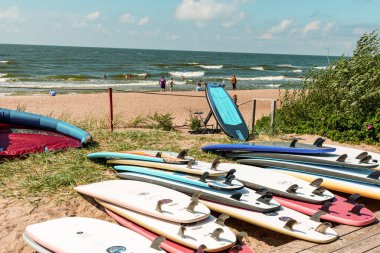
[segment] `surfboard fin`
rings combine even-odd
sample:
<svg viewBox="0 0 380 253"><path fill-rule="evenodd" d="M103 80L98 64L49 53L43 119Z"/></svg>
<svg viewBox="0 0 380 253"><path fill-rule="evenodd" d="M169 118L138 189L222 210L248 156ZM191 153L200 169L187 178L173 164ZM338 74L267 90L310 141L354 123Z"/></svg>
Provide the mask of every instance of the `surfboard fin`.
<svg viewBox="0 0 380 253"><path fill-rule="evenodd" d="M262 188L257 190L254 192L260 195L264 195L268 193L268 189L266 188Z"/></svg>
<svg viewBox="0 0 380 253"><path fill-rule="evenodd" d="M151 244L150 247L159 251L161 250L160 244L167 239L163 236L159 236L155 238Z"/></svg>
<svg viewBox="0 0 380 253"><path fill-rule="evenodd" d="M355 205L357 204L356 201L358 199L362 196L361 195L357 193L353 194L348 197L347 198L345 202Z"/></svg>
<svg viewBox="0 0 380 253"><path fill-rule="evenodd" d="M191 201L186 210L191 213L194 213L194 210L196 206L197 206L199 202L197 201Z"/></svg>
<svg viewBox="0 0 380 253"><path fill-rule="evenodd" d="M299 188L300 187L296 184L294 184L289 187L288 188L286 191L286 192L294 194L295 192L296 194L296 192Z"/></svg>
<svg viewBox="0 0 380 253"><path fill-rule="evenodd" d="M209 176L209 172L204 172L201 176L199 180L200 181L206 183L206 180Z"/></svg>
<svg viewBox="0 0 380 253"><path fill-rule="evenodd" d="M379 179L380 175L380 171L376 171L372 173L367 176L367 178L375 179Z"/></svg>
<svg viewBox="0 0 380 253"><path fill-rule="evenodd" d="M219 216L215 222L217 224L223 226L225 225L225 221L229 218L230 218L230 216L222 213L222 214L219 215Z"/></svg>
<svg viewBox="0 0 380 253"><path fill-rule="evenodd" d="M182 238L185 238L185 236L184 232L186 231L186 227L185 227L181 225L177 234Z"/></svg>
<svg viewBox="0 0 380 253"><path fill-rule="evenodd" d="M203 244L199 246L194 252L195 253L204 253L207 248L206 245Z"/></svg>
<svg viewBox="0 0 380 253"><path fill-rule="evenodd" d="M322 196L323 194L326 190L326 188L322 186L318 186L312 193L319 196Z"/></svg>
<svg viewBox="0 0 380 253"><path fill-rule="evenodd" d="M319 187L323 181L323 179L322 178L318 178L316 179L310 183L310 186L317 187Z"/></svg>
<svg viewBox="0 0 380 253"><path fill-rule="evenodd" d="M355 159L361 159L367 156L368 154L368 152L363 152L359 154Z"/></svg>
<svg viewBox="0 0 380 253"><path fill-rule="evenodd" d="M248 236L247 232L243 231L239 232L236 234L237 242L238 245L244 245L244 239Z"/></svg>
<svg viewBox="0 0 380 253"><path fill-rule="evenodd" d="M328 201L324 203L323 203L322 207L319 209L327 213L331 212L329 210L330 206L331 208L332 203Z"/></svg>
<svg viewBox="0 0 380 253"><path fill-rule="evenodd" d="M368 163L372 158L372 156L370 155L368 155L366 156L359 160L361 161L358 162L363 163Z"/></svg>
<svg viewBox="0 0 380 253"><path fill-rule="evenodd" d="M325 211L321 210L322 211L318 211L311 216L310 219L311 220L318 222L320 222L320 217L327 214Z"/></svg>
<svg viewBox="0 0 380 253"><path fill-rule="evenodd" d="M230 185L232 185L232 181L235 179L235 175L232 174L230 175L225 179L224 184L232 186Z"/></svg>
<svg viewBox="0 0 380 253"><path fill-rule="evenodd" d="M155 156L155 157L160 158L162 157L162 152L157 152Z"/></svg>
<svg viewBox="0 0 380 253"><path fill-rule="evenodd" d="M256 200L258 201L265 204L269 205L271 200L272 200L273 196L273 194L268 192L264 195L263 195Z"/></svg>
<svg viewBox="0 0 380 253"><path fill-rule="evenodd" d="M326 234L327 229L333 226L332 225L332 224L328 222L324 222L322 223L315 228L315 231L323 234Z"/></svg>
<svg viewBox="0 0 380 253"><path fill-rule="evenodd" d="M211 168L209 169L213 170L217 170L217 166L221 163L220 159L221 161L221 158L216 158L212 163Z"/></svg>
<svg viewBox="0 0 380 253"><path fill-rule="evenodd" d="M362 209L366 206L363 204L357 204L348 212L350 212L359 216L362 214L360 213L361 209Z"/></svg>
<svg viewBox="0 0 380 253"><path fill-rule="evenodd" d="M177 156L178 159L185 159L186 155L187 156L189 149L183 149Z"/></svg>
<svg viewBox="0 0 380 253"><path fill-rule="evenodd" d="M239 201L242 196L242 193L240 192L237 192L233 193L230 197L234 199Z"/></svg>
<svg viewBox="0 0 380 253"><path fill-rule="evenodd" d="M211 237L217 241L221 240L220 239L220 235L225 231L221 228L216 228L211 235Z"/></svg>
<svg viewBox="0 0 380 253"><path fill-rule="evenodd" d="M194 159L190 159L187 163L187 168L192 169L192 165L194 164L195 160Z"/></svg>
<svg viewBox="0 0 380 253"><path fill-rule="evenodd" d="M347 154L343 154L339 156L336 161L339 162L345 162L346 158L347 160L348 155Z"/></svg>
<svg viewBox="0 0 380 253"><path fill-rule="evenodd" d="M197 191L192 195L191 200L192 201L199 201L199 197L201 196L202 192L203 191Z"/></svg>
<svg viewBox="0 0 380 253"><path fill-rule="evenodd" d="M317 147L322 147L322 146L325 141L325 139L321 138L317 138L314 143L313 145L315 145Z"/></svg>
<svg viewBox="0 0 380 253"><path fill-rule="evenodd" d="M297 139L293 139L290 144L289 146L295 148L296 144L298 141Z"/></svg>
<svg viewBox="0 0 380 253"><path fill-rule="evenodd" d="M158 201L157 202L155 210L161 213L163 212L162 209L163 204L166 204L172 202L172 200L170 199L162 199Z"/></svg>
<svg viewBox="0 0 380 253"><path fill-rule="evenodd" d="M295 219L290 218L286 223L285 222L284 228L288 230L293 231L293 226L298 223Z"/></svg>
<svg viewBox="0 0 380 253"><path fill-rule="evenodd" d="M233 175L236 171L236 169L230 169L226 175L225 174L225 178L227 178L231 175Z"/></svg>

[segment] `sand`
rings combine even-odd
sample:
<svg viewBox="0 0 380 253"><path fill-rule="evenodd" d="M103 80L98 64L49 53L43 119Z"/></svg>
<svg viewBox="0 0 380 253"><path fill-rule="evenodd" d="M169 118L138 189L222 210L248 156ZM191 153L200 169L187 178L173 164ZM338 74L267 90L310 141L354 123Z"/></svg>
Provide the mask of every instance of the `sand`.
<svg viewBox="0 0 380 253"><path fill-rule="evenodd" d="M55 218L69 216L81 216L97 218L105 220L112 221L92 199L79 196L63 201L45 198L41 199L25 198L26 199L5 198L0 196L0 248L0 252L34 252L23 242L22 233L27 225ZM185 124L189 116L189 108L193 111L202 111L206 116L209 108L203 92L168 92L152 94L132 93L114 93L114 114L127 121L139 115L144 116L150 115L155 112L172 114L174 118L174 123L179 126ZM99 93L97 94L69 94L63 95L59 94L55 97L44 95L14 96L0 96L0 107L15 109L19 106L25 106L26 111L46 115L70 115L71 120L82 120L88 117L103 119L108 117L108 93ZM295 239L231 218L227 223L232 229L244 230L249 233L249 242L257 252L262 252ZM244 91L230 91L231 95L237 95L239 104L254 98L279 99L279 90L252 90ZM270 114L271 102L258 100L256 118ZM240 106L241 112L249 125L251 121L252 102ZM294 135L288 135L283 138L299 137L306 142L310 142L318 136ZM380 153L379 148L362 145L358 147ZM376 202L372 205L373 211L378 211L380 208L376 201L367 200L366 204Z"/></svg>

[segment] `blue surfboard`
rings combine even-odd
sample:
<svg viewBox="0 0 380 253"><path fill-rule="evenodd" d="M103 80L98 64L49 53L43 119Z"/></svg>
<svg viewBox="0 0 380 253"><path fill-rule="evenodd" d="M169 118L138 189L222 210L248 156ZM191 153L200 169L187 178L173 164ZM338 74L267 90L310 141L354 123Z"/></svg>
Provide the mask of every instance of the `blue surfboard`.
<svg viewBox="0 0 380 253"><path fill-rule="evenodd" d="M223 86L215 83L211 83L206 85L206 97L210 107L217 122L224 133L230 137L234 139L244 141L249 138L249 131L247 126L239 110L234 102Z"/></svg>
<svg viewBox="0 0 380 253"><path fill-rule="evenodd" d="M247 143L225 144L218 144L210 145L202 147L202 150L208 152L231 152L244 151L251 152L249 151L260 152L286 153L291 154L317 154L333 152L337 149L336 148L328 147L318 147L313 145L307 144L297 144L293 146L286 142L275 142L271 143Z"/></svg>

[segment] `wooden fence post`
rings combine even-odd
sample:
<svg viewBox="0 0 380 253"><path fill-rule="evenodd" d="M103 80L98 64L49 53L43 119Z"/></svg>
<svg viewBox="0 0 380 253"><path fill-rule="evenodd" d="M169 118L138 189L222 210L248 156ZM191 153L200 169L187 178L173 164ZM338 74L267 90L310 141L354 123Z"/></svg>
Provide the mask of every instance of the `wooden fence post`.
<svg viewBox="0 0 380 253"><path fill-rule="evenodd" d="M276 100L274 100L272 101L271 110L271 118L270 125L273 130L274 127L275 116L276 106Z"/></svg>
<svg viewBox="0 0 380 253"><path fill-rule="evenodd" d="M110 88L108 89L109 93L109 103L110 119L110 130L112 133L113 129L113 103L112 92L112 88Z"/></svg>
<svg viewBox="0 0 380 253"><path fill-rule="evenodd" d="M256 99L251 100L253 101L252 114L251 130L251 134L253 137L254 131L255 120L256 106Z"/></svg>

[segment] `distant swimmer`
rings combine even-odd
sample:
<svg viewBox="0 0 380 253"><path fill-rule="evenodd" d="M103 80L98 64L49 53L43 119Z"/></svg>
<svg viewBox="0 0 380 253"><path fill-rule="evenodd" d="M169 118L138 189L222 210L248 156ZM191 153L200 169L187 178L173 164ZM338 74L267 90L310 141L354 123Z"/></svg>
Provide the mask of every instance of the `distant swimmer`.
<svg viewBox="0 0 380 253"><path fill-rule="evenodd" d="M132 77L132 75L128 74L126 74L125 77L127 79L131 79Z"/></svg>
<svg viewBox="0 0 380 253"><path fill-rule="evenodd" d="M174 84L173 78L171 78L169 84L169 91L171 92L173 88Z"/></svg>
<svg viewBox="0 0 380 253"><path fill-rule="evenodd" d="M50 96L56 96L56 91L54 90L50 90L49 93Z"/></svg>
<svg viewBox="0 0 380 253"><path fill-rule="evenodd" d="M195 89L195 91L202 91L202 87L201 82L200 80L197 84L197 85Z"/></svg>
<svg viewBox="0 0 380 253"><path fill-rule="evenodd" d="M107 75L105 73L103 76L104 79L107 79Z"/></svg>
<svg viewBox="0 0 380 253"><path fill-rule="evenodd" d="M162 76L159 81L160 89L161 87L160 92L165 92L166 86L166 81L164 77L165 76Z"/></svg>

